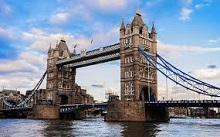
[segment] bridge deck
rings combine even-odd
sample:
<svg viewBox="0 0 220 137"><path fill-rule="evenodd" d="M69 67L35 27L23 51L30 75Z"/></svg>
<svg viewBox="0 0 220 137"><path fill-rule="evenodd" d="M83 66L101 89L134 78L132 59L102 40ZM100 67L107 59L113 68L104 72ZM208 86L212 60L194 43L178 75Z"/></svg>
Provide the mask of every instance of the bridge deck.
<svg viewBox="0 0 220 137"><path fill-rule="evenodd" d="M145 106L148 107L220 107L220 100L175 100L177 101L173 100L169 100L171 101L159 101L145 102Z"/></svg>
<svg viewBox="0 0 220 137"><path fill-rule="evenodd" d="M148 107L220 107L220 100L169 100L167 101L157 101L145 102L145 106ZM107 109L107 103L96 103L94 104L72 104L60 105L60 113L70 113L76 110L82 109L97 108L105 110ZM4 109L0 109L0 112L22 111L31 111L32 109L31 107L27 107L25 108L16 108Z"/></svg>
<svg viewBox="0 0 220 137"><path fill-rule="evenodd" d="M31 111L34 109L31 107L26 107L22 108L14 108L4 109L0 109L0 112L14 112L27 111Z"/></svg>

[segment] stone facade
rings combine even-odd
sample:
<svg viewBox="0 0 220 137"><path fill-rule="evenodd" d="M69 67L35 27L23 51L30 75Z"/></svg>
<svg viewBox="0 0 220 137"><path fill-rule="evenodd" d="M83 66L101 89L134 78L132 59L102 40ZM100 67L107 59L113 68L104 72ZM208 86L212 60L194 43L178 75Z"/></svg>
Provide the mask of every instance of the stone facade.
<svg viewBox="0 0 220 137"><path fill-rule="evenodd" d="M48 100L52 100L53 104L65 104L86 103L92 103L94 102L93 97L92 97L85 92L87 91L83 89L75 83L76 69L72 68L68 65L58 66L56 64L57 61L61 59L69 58L75 55L77 53L70 53L70 52L67 45L65 40L62 38L55 48L50 47L48 51L47 68L47 81L46 85L47 97Z"/></svg>
<svg viewBox="0 0 220 137"><path fill-rule="evenodd" d="M24 95L19 92L21 91L13 90L9 90L3 89L0 93L0 98L4 98L6 100L10 103L14 105L20 102L24 99L25 96ZM0 99L0 109L5 107L2 101Z"/></svg>
<svg viewBox="0 0 220 137"><path fill-rule="evenodd" d="M121 60L121 99L125 101L130 101L153 100L157 100L157 74L156 70L152 65L148 64L148 61L140 54L138 50L138 46L140 46L147 52L154 57L155 57L157 50L157 34L153 24L150 34L148 31L148 26L145 25L142 19L140 12L136 12L135 16L131 24L124 25L123 19L120 30Z"/></svg>

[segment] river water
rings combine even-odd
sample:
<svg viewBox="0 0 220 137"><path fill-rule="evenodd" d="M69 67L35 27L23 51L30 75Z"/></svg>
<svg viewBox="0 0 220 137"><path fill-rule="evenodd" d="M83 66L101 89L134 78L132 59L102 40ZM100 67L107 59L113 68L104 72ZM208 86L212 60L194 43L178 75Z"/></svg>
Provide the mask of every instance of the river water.
<svg viewBox="0 0 220 137"><path fill-rule="evenodd" d="M161 137L202 137L206 136L213 137L220 137L220 119L172 119L167 123L156 123L134 122L104 122L102 118L90 118L82 120L41 120L19 119L0 119L0 137L75 137L73 136L80 137L143 137L141 136L152 137L156 136Z"/></svg>

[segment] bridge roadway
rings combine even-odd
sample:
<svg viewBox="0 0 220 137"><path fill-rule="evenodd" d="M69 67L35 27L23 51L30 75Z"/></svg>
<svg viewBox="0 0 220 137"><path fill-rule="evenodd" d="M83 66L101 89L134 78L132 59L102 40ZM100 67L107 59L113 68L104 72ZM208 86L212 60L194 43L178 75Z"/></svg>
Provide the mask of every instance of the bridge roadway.
<svg viewBox="0 0 220 137"><path fill-rule="evenodd" d="M166 101L157 101L145 102L145 106L148 107L220 107L220 100L168 100Z"/></svg>
<svg viewBox="0 0 220 137"><path fill-rule="evenodd" d="M31 107L25 107L21 108L12 108L4 109L0 109L0 112L22 112L27 111L31 111L34 109Z"/></svg>
<svg viewBox="0 0 220 137"><path fill-rule="evenodd" d="M220 100L169 100L165 101L165 100L163 101L157 101L145 102L145 106L148 107L220 107ZM73 112L77 110L83 110L93 108L98 108L103 110L107 110L107 102L103 103L85 104L72 104L60 105L60 113L69 113ZM17 111L15 112L24 111L32 111L32 108L30 107L27 107L23 108L14 108L4 109L0 109L0 112L10 112Z"/></svg>
<svg viewBox="0 0 220 137"><path fill-rule="evenodd" d="M70 64L70 67L75 68L83 67L91 65L93 65L105 62L112 61L120 59L120 43L116 43L116 44L104 47L103 47L93 50L86 52L87 51L82 51L81 54L78 54L69 58L67 58L61 59L56 62L56 65L59 66Z"/></svg>
<svg viewBox="0 0 220 137"><path fill-rule="evenodd" d="M148 107L220 107L220 100L168 100L166 101L157 101L145 102L145 106ZM80 110L92 108L98 108L104 110L108 109L107 108L107 103L96 103L94 104L74 104L64 105L60 105L60 113L68 113L72 112L76 110Z"/></svg>
<svg viewBox="0 0 220 137"><path fill-rule="evenodd" d="M98 108L102 110L107 110L107 103L95 103L93 104L74 104L60 105L60 113L70 113L75 111L76 110L83 110L93 108Z"/></svg>

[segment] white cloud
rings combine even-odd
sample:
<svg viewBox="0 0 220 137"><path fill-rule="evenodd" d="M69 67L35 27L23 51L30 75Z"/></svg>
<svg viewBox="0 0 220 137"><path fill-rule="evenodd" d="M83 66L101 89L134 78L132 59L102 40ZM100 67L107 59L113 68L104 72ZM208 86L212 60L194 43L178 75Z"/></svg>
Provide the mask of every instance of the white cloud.
<svg viewBox="0 0 220 137"><path fill-rule="evenodd" d="M5 38L5 36L9 38L13 38L15 34L13 30L9 28L7 28L0 26L0 36L4 36Z"/></svg>
<svg viewBox="0 0 220 137"><path fill-rule="evenodd" d="M62 24L67 22L71 20L73 21L78 20L82 20L82 19L87 21L91 20L91 11L89 11L89 8L84 5L86 4L77 4L73 3L75 4L70 5L68 9L64 9L66 10L60 12L59 10L56 14L51 15L50 19L49 20L50 23L55 24Z"/></svg>
<svg viewBox="0 0 220 137"><path fill-rule="evenodd" d="M190 18L190 16L193 11L193 10L189 8L185 8L185 7L181 9L180 15L179 19L182 20L189 20Z"/></svg>
<svg viewBox="0 0 220 137"><path fill-rule="evenodd" d="M99 0L93 1L87 0L86 3L87 6L93 9L101 9L105 11L108 10L119 10L125 8L125 7L129 1L130 0Z"/></svg>
<svg viewBox="0 0 220 137"><path fill-rule="evenodd" d="M0 87L3 87L7 89L17 89L23 93L25 93L26 90L30 90L34 88L35 84L40 80L40 78L45 70L46 62L46 55L41 55L34 53L30 51L25 51L21 53L20 53L19 57L15 60L1 60L0 69L0 74L1 72L0 79ZM42 88L45 88L45 81L44 84L43 83Z"/></svg>
<svg viewBox="0 0 220 137"><path fill-rule="evenodd" d="M193 3L196 3L192 1L194 0L182 0L183 2L183 6L180 12L180 14L179 19L182 20L187 20L191 19L190 15L195 11L193 10L198 10L204 7L210 6L211 2L212 1L206 0L205 0L199 3L195 4Z"/></svg>
<svg viewBox="0 0 220 137"><path fill-rule="evenodd" d="M187 4L191 4L193 0L182 0Z"/></svg>
<svg viewBox="0 0 220 137"><path fill-rule="evenodd" d="M60 41L61 37L64 37L66 41L68 46L72 49L71 45L72 46L76 44L80 45L79 46L78 48L80 49L84 49L92 45L90 43L91 38L88 38L82 35L65 34L59 33L48 33L40 29L34 28L27 32L24 32L21 39L32 42L30 46L29 47L30 50L37 51L47 51L51 43L52 47L55 47L56 43Z"/></svg>
<svg viewBox="0 0 220 137"><path fill-rule="evenodd" d="M216 52L220 52L220 48L214 48L204 47L189 45L180 45L170 44L164 43L160 41L158 41L158 50L159 54L163 55L163 56L171 58L175 57L175 58L179 56L183 55L187 53L201 53Z"/></svg>
<svg viewBox="0 0 220 137"><path fill-rule="evenodd" d="M197 5L196 3L195 8L198 9L211 5L208 3L204 4L202 3L198 4Z"/></svg>
<svg viewBox="0 0 220 137"><path fill-rule="evenodd" d="M50 18L50 22L53 23L62 23L67 22L68 18L69 20L70 14L66 12L61 12L59 13L58 13L54 15L53 14Z"/></svg>
<svg viewBox="0 0 220 137"><path fill-rule="evenodd" d="M208 40L208 42L213 43L219 43L220 42L220 38L216 38L218 39L212 39Z"/></svg>
<svg viewBox="0 0 220 137"><path fill-rule="evenodd" d="M151 0L153 1L148 1L146 2L146 6L150 7L155 5L159 3L160 2L162 1L160 0Z"/></svg>
<svg viewBox="0 0 220 137"><path fill-rule="evenodd" d="M82 20L84 20L88 22L94 22L92 14L95 12L99 11L102 12L112 12L125 9L128 4L132 2L128 0L119 0L121 1L115 0L110 0L112 1L106 0L98 0L94 1L88 0L84 0L86 1L70 2L68 8L64 9L61 12L59 8L59 10L49 18L49 22L55 24L60 24L65 23L69 21Z"/></svg>
<svg viewBox="0 0 220 137"><path fill-rule="evenodd" d="M0 8L0 14L6 15L10 13L11 13L12 10L10 5L9 5L3 1L1 1Z"/></svg>
<svg viewBox="0 0 220 137"><path fill-rule="evenodd" d="M201 68L203 69L199 69L192 73L192 76L193 74L196 78L201 79L210 79L211 80L216 79L220 79L220 68Z"/></svg>
<svg viewBox="0 0 220 137"><path fill-rule="evenodd" d="M99 45L100 47L103 46L118 43L119 41L119 29L118 27L114 27L116 28L112 28L109 32L103 33L105 32L100 32L96 33L92 36L94 45Z"/></svg>

